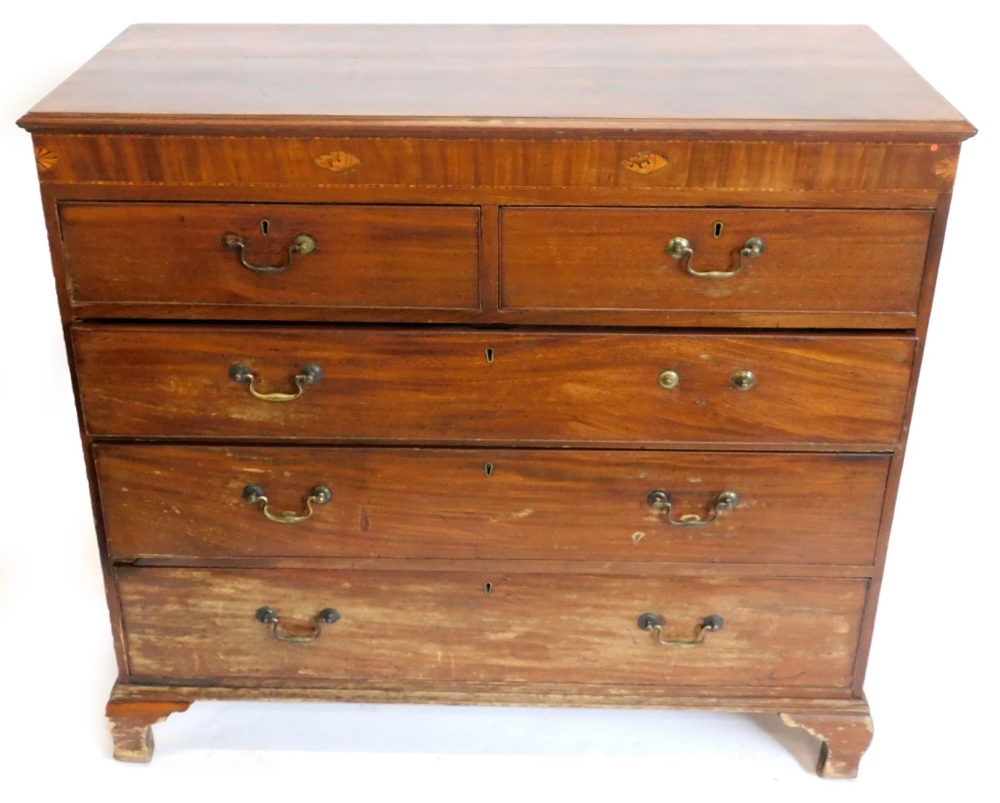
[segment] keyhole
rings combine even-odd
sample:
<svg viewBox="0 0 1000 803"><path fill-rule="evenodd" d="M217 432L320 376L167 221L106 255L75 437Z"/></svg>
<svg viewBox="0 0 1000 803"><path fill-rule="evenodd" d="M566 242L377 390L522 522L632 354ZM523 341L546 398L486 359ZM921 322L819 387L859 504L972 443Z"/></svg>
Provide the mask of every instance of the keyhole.
<svg viewBox="0 0 1000 803"><path fill-rule="evenodd" d="M713 234L714 238L719 238L723 231L724 226L722 222L715 222L714 227Z"/></svg>
<svg viewBox="0 0 1000 803"><path fill-rule="evenodd" d="M486 594L490 594L493 589L493 583L488 581L484 583L484 591Z"/></svg>
<svg viewBox="0 0 1000 803"><path fill-rule="evenodd" d="M492 476L494 469L494 465L491 463L486 463L484 466L485 473L487 477Z"/></svg>
<svg viewBox="0 0 1000 803"><path fill-rule="evenodd" d="M487 362L491 365L494 361L495 350L492 347L489 347L485 350Z"/></svg>
<svg viewBox="0 0 1000 803"><path fill-rule="evenodd" d="M269 227L270 225L268 219L263 219L260 225L263 236L268 236L269 232Z"/></svg>

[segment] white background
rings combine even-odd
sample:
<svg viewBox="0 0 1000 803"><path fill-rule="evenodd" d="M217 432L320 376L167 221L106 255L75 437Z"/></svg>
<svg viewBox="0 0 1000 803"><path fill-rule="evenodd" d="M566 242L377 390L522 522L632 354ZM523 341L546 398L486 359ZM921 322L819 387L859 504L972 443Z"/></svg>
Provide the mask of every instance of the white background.
<svg viewBox="0 0 1000 803"><path fill-rule="evenodd" d="M10 2L0 25L0 301L3 305L0 389L0 800L27 801L95 795L151 801L220 797L242 803L273 799L416 800L710 800L879 800L920 790L956 801L998 800L994 744L998 704L996 572L998 563L998 375L996 313L1000 291L1000 226L997 209L998 47L986 2L856 2L644 2L566 5L510 0L495 5L436 2L211 2ZM982 131L963 150L866 685L877 732L857 782L820 781L811 774L817 747L804 733L780 727L773 717L661 712L202 703L156 727L157 755L151 766L113 763L102 710L116 672L29 138L13 121L132 22L391 22L866 23L873 27Z"/></svg>

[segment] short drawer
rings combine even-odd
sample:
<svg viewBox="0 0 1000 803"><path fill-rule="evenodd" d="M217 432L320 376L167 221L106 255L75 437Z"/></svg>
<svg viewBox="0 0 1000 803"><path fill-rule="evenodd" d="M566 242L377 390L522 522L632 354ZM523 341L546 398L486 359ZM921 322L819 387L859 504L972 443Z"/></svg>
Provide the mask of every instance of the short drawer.
<svg viewBox="0 0 1000 803"><path fill-rule="evenodd" d="M915 340L902 336L828 336L487 332L319 327L294 329L245 327L82 325L73 330L77 374L87 430L97 436L232 438L290 438L339 441L538 444L589 443L667 444L680 442L743 443L894 443L899 439Z"/></svg>
<svg viewBox="0 0 1000 803"><path fill-rule="evenodd" d="M205 307L202 317L211 317L213 308L221 306L452 309L479 309L479 207L360 205L131 203L127 204L65 204L59 207L69 296L73 304L166 304Z"/></svg>
<svg viewBox="0 0 1000 803"><path fill-rule="evenodd" d="M876 454L789 454L298 447L141 445L98 444L94 449L109 550L115 559L156 558L299 557L580 560L598 561L871 565L874 554L890 457ZM310 504L309 497L315 486L326 486L332 498ZM266 503L254 497L254 485L266 495Z"/></svg>
<svg viewBox="0 0 1000 803"><path fill-rule="evenodd" d="M227 570L119 567L114 571L123 611L129 670L133 679L176 681L280 678L288 682L347 679L369 682L416 681L486 681L591 684L846 688L851 682L867 581L855 579L711 579L449 571ZM655 641L694 641L708 617L721 617L721 629L702 633L704 641L687 648ZM660 632L640 630L639 620L646 613L662 619ZM275 637L309 639L296 644Z"/></svg>
<svg viewBox="0 0 1000 803"><path fill-rule="evenodd" d="M930 211L852 211L757 209L505 208L502 214L501 306L507 309L535 310L704 312L719 314L718 325L726 325L724 314L815 313L900 314L899 328L914 324L932 216Z"/></svg>

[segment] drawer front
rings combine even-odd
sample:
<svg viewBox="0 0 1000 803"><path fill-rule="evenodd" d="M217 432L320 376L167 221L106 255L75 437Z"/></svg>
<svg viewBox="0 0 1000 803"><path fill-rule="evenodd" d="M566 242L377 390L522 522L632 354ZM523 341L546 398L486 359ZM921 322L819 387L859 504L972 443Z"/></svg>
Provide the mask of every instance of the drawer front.
<svg viewBox="0 0 1000 803"><path fill-rule="evenodd" d="M479 309L479 212L477 207L132 203L128 204L64 204L60 209L69 293L73 303L232 305L358 308ZM314 247L290 253L289 248L304 234L312 239ZM288 268L280 272L261 272L244 266L243 261L257 268ZM244 245L232 240L227 247L227 235L234 235Z"/></svg>
<svg viewBox="0 0 1000 803"><path fill-rule="evenodd" d="M243 557L293 557L507 559L871 565L889 462L888 455L727 454L576 451L323 448L100 444L94 449L109 550L114 558L161 557L208 558ZM309 512L305 500L316 485L327 485L333 497L304 521L267 519L261 502L248 502L243 493L249 485L259 485L267 495L268 512L277 518L290 509L297 517ZM670 509L648 498L659 490L669 497ZM719 499L726 493L737 494L732 505Z"/></svg>
<svg viewBox="0 0 1000 803"><path fill-rule="evenodd" d="M590 442L667 444L680 442L892 444L899 439L915 340L900 336L757 336L490 332L306 328L83 326L73 332L85 426L97 436L272 438L357 441L477 442L543 444ZM303 393L293 401L278 403L254 397L250 392L294 395L297 381ZM754 387L737 391L732 381L743 372L754 374Z"/></svg>
<svg viewBox="0 0 1000 803"><path fill-rule="evenodd" d="M632 578L580 575L453 572L379 572L316 570L224 570L118 567L115 572L123 610L130 674L135 678L174 680L280 678L288 681L328 679L541 682L592 684L799 687L843 688L850 685L867 580ZM724 626L693 648L660 645L636 623L644 612L663 616L662 639L691 640L706 616L721 615ZM340 620L323 626L319 637L308 643L283 643L254 614L266 605L278 615L277 633L286 637L315 635L314 617L327 608L335 609Z"/></svg>
<svg viewBox="0 0 1000 803"><path fill-rule="evenodd" d="M932 214L926 211L741 210L737 209L506 208L502 217L501 306L510 309L616 311L702 311L724 313L809 312L916 313ZM676 237L686 240L691 250L674 258L668 252L668 243ZM741 253L746 244L757 239L764 245L762 254Z"/></svg>

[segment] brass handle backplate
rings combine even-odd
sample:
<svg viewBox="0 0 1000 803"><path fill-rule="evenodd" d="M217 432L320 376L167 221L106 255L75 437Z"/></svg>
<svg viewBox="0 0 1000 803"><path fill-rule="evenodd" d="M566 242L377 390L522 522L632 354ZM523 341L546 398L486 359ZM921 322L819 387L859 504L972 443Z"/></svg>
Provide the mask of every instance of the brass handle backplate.
<svg viewBox="0 0 1000 803"><path fill-rule="evenodd" d="M680 383L681 376L677 371L670 369L664 371L659 375L658 382L661 387L668 390L676 388Z"/></svg>
<svg viewBox="0 0 1000 803"><path fill-rule="evenodd" d="M271 628L273 637L277 640L292 643L306 643L314 641L322 635L322 625L327 624L333 624L340 620L340 614L334 608L326 608L319 612L313 619L311 632L300 634L291 634L283 633L280 628L281 621L276 611L267 605L256 610L255 617L257 621Z"/></svg>
<svg viewBox="0 0 1000 803"><path fill-rule="evenodd" d="M685 514L677 518L673 518L673 503L669 494L662 490L656 490L649 493L647 497L647 502L650 507L666 512L665 520L670 524L675 526L696 527L708 525L716 520L720 512L735 510L739 502L738 494L734 491L722 491L716 497L715 502L710 514L704 518L696 514Z"/></svg>
<svg viewBox="0 0 1000 803"><path fill-rule="evenodd" d="M233 233L226 233L223 238L225 248L237 252L242 266L256 273L266 275L283 273L292 267L295 254L307 255L315 251L317 244L315 238L308 234L300 234L295 237L287 250L287 257L284 265L274 266L262 266L249 263L246 258L246 243L243 237Z"/></svg>
<svg viewBox="0 0 1000 803"><path fill-rule="evenodd" d="M279 392L261 392L255 387L258 377L249 367L243 364L235 364L230 367L229 375L235 382L247 385L249 393L255 398L270 402L286 402L295 400L302 396L307 386L314 385L321 381L324 372L320 366L312 364L303 366L294 378L297 391L293 393Z"/></svg>
<svg viewBox="0 0 1000 803"><path fill-rule="evenodd" d="M269 500L263 487L255 484L245 486L242 496L249 503L260 507L265 517L271 521L284 524L292 524L307 520L312 517L315 504L327 504L333 499L333 491L325 485L318 485L312 488L309 495L305 501L306 511L302 513L291 511L276 513L271 510Z"/></svg>
<svg viewBox="0 0 1000 803"><path fill-rule="evenodd" d="M723 627L724 621L721 616L714 614L707 616L696 626L693 638L670 638L664 639L662 635L665 621L661 615L653 613L645 613L639 616L637 623L639 629L652 633L654 641L663 646L684 648L697 646L704 642L707 633L720 631Z"/></svg>
<svg viewBox="0 0 1000 803"><path fill-rule="evenodd" d="M673 237L666 246L667 255L683 263L687 272L691 275L699 278L718 279L730 278L739 274L746 265L746 260L759 258L765 251L765 244L762 238L756 237L748 239L744 244L739 253L739 263L736 269L729 271L703 271L695 270L692 265L694 253L694 248L685 237Z"/></svg>

